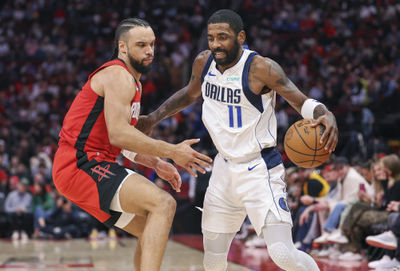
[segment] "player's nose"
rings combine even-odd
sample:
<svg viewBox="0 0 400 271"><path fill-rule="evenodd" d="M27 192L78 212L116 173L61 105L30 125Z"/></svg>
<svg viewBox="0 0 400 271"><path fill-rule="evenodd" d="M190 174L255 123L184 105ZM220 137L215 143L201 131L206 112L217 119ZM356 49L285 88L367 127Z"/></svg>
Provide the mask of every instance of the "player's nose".
<svg viewBox="0 0 400 271"><path fill-rule="evenodd" d="M209 41L209 46L211 50L219 49L220 47L220 43L218 41L214 40L213 41Z"/></svg>
<svg viewBox="0 0 400 271"><path fill-rule="evenodd" d="M154 55L154 47L150 46L147 46L146 49L145 53L147 54L145 55L152 56Z"/></svg>

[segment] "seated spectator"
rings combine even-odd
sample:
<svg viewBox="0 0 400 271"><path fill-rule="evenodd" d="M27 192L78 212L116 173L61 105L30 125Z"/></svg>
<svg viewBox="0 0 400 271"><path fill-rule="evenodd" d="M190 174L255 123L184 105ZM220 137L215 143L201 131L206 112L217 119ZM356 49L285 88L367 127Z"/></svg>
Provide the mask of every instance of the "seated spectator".
<svg viewBox="0 0 400 271"><path fill-rule="evenodd" d="M34 192L33 193L33 203L34 225L34 232L33 237L37 239L39 232L41 226L42 228L45 224L45 219L50 216L53 211L55 207L54 200L51 194L47 192L44 183L34 183L33 188Z"/></svg>
<svg viewBox="0 0 400 271"><path fill-rule="evenodd" d="M26 178L21 178L15 190L11 191L7 196L5 202L5 211L7 215L10 222L12 233L12 239L17 241L20 237L24 241L28 240L28 233L31 229L32 225L32 196L27 190L29 182Z"/></svg>
<svg viewBox="0 0 400 271"><path fill-rule="evenodd" d="M327 173L328 178L336 178L337 181L334 189L332 189L328 197L315 198L315 203L307 207L301 215L299 221L300 225L308 221L311 214L315 212L329 211L331 214L335 210L335 212L329 221L329 228L336 228L340 219L340 215L343 210L343 205L348 206L346 205L357 200L358 196L358 189L361 184L368 185L368 183L354 168L349 165L348 160L344 157L337 157L333 163L333 168L332 172ZM317 255L324 256L333 255L333 251L323 250ZM338 205L336 210L334 209Z"/></svg>
<svg viewBox="0 0 400 271"><path fill-rule="evenodd" d="M296 233L296 238L295 242L299 249L303 250L307 250L311 248L311 242L315 237L310 235L314 234L310 230L315 221L314 213L311 213L309 218L300 222L299 220L302 214L310 205L314 204L316 198L323 197L327 195L330 189L330 187L327 181L313 169L298 168L298 177L300 181L301 191L300 202L296 220L295 221L299 223L295 223L298 227Z"/></svg>
<svg viewBox="0 0 400 271"><path fill-rule="evenodd" d="M44 221L44 225L40 225L39 236L43 238L58 239L62 239L66 238L69 239L73 237L80 237L81 233L79 220L77 212L72 208L72 203L63 197L59 197L56 202L56 208Z"/></svg>
<svg viewBox="0 0 400 271"><path fill-rule="evenodd" d="M359 166L359 170L357 170L365 179L367 183L361 182L358 191L358 198L352 202L345 203L339 202L330 213L324 225L322 235L313 241L314 243L321 244L331 243L338 244L345 244L349 242L347 238L342 231L341 227L343 223L344 219L349 212L352 206L357 202L364 202L367 204L371 204L374 194L374 188L375 184L372 180L370 172L371 171L371 167L370 163L365 163Z"/></svg>
<svg viewBox="0 0 400 271"><path fill-rule="evenodd" d="M392 268L391 271L400 271L400 201L391 201L386 210L393 213L389 214L388 221L389 230L377 235L373 236L367 236L366 241L369 245L390 250L396 250L395 256L392 260L387 253L379 260L368 263L368 267L371 268L389 270Z"/></svg>
<svg viewBox="0 0 400 271"><path fill-rule="evenodd" d="M386 222L390 213L386 209L391 201L400 201L400 159L396 154L391 154L380 159L379 162L380 167L375 167L375 175L377 179L384 183L384 191L383 191L377 195L377 200L373 208L369 205L355 204L343 224L343 228L350 242L344 248L345 253L341 259L342 260L362 260L360 253L366 236L371 233L371 226Z"/></svg>

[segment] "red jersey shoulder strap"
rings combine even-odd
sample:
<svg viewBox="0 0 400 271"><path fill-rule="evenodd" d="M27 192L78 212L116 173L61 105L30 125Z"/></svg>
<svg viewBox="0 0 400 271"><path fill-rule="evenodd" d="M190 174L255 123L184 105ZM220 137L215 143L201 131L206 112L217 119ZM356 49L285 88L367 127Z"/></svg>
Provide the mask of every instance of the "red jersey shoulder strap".
<svg viewBox="0 0 400 271"><path fill-rule="evenodd" d="M114 65L118 65L124 67L131 75L131 73L128 68L125 64L123 60L116 58L118 59L114 59L105 63L94 71L94 72L89 75L89 79L91 79L91 77L99 71L107 67Z"/></svg>

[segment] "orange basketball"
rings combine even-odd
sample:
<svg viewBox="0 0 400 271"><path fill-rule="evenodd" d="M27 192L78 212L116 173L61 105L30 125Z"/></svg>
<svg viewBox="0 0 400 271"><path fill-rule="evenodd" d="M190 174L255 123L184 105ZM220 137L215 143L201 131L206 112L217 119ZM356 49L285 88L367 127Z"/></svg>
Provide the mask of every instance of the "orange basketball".
<svg viewBox="0 0 400 271"><path fill-rule="evenodd" d="M296 122L290 126L285 135L284 142L284 148L287 155L292 162L298 166L305 168L311 168L319 166L323 163L329 158L330 154L327 150L324 149L327 139L320 145L320 139L325 129L323 125L319 125L316 127L311 127L311 124L316 120L310 119L303 119Z"/></svg>

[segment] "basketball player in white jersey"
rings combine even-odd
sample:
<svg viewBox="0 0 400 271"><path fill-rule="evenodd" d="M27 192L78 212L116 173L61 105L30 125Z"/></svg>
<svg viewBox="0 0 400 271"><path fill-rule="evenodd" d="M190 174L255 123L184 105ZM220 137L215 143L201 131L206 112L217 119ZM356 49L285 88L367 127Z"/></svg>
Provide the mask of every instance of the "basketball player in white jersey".
<svg viewBox="0 0 400 271"><path fill-rule="evenodd" d="M175 93L154 112L142 119L141 127L143 131L148 130L161 120L174 114L193 103L201 94L204 100L202 119L219 153L215 158L213 170L205 197L202 221L202 228L205 253L203 264L206 271L224 271L227 267L227 256L231 243L247 214L258 235L263 236L267 245L270 257L282 269L292 271L312 271L319 270L318 266L308 254L295 249L291 235L292 221L286 198L285 183L283 179L284 169L279 152L275 149L277 128L274 110L277 93L287 100L304 118L313 118L317 120L315 125L322 123L326 128L321 140L328 138L326 147L331 153L336 148L338 133L335 117L323 104L307 98L286 76L281 67L274 61L242 47L246 37L240 16L231 10L219 10L212 15L208 21L208 42L210 50L201 52L193 63L191 79L187 86Z"/></svg>

